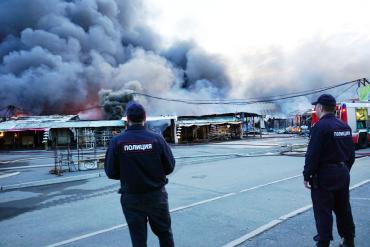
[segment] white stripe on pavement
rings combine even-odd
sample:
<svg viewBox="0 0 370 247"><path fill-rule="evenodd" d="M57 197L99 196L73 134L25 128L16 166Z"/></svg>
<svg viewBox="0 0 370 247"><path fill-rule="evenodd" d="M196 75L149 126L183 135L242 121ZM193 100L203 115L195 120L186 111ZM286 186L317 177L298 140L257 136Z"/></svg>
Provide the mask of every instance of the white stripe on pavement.
<svg viewBox="0 0 370 247"><path fill-rule="evenodd" d="M370 179L366 179L368 180L365 180L350 187L350 190L352 190L356 188L360 187L370 182Z"/></svg>
<svg viewBox="0 0 370 247"><path fill-rule="evenodd" d="M354 197L356 198L351 197L351 200L361 200L370 201L370 198L364 198Z"/></svg>
<svg viewBox="0 0 370 247"><path fill-rule="evenodd" d="M111 231L121 228L125 227L128 225L126 224L122 224L109 228L98 231L97 231L79 236L71 239L60 242L46 246L49 247L55 247L65 245L74 242L84 239L100 234Z"/></svg>
<svg viewBox="0 0 370 247"><path fill-rule="evenodd" d="M238 194L236 193L230 193L228 194L227 194L220 196L205 200L191 204L185 206L181 206L170 210L170 212L175 212L187 209L193 207L208 203L214 201L231 196Z"/></svg>
<svg viewBox="0 0 370 247"><path fill-rule="evenodd" d="M54 157L33 157L31 158L25 158L13 160L1 161L0 160L0 164L4 164L15 163L25 161L32 160L47 159L54 159Z"/></svg>
<svg viewBox="0 0 370 247"><path fill-rule="evenodd" d="M370 156L363 156L365 157L357 158L356 157L356 161L364 159L369 158Z"/></svg>
<svg viewBox="0 0 370 247"><path fill-rule="evenodd" d="M0 175L0 179L3 178L5 178L13 176L20 174L20 172L14 172L12 173L11 173Z"/></svg>
<svg viewBox="0 0 370 247"><path fill-rule="evenodd" d="M80 175L66 177L50 179L41 180L23 183L17 184L5 185L1 186L1 191L23 188L27 187L40 186L54 184L58 184L68 182L76 181L93 178L101 177L100 173L92 173L88 174Z"/></svg>
<svg viewBox="0 0 370 247"><path fill-rule="evenodd" d="M237 239L236 239L229 243L223 246L224 247L233 247L238 245L246 241L251 238L260 234L268 230L281 223L283 221L279 220L274 220L270 222L269 223L262 226L243 236Z"/></svg>
<svg viewBox="0 0 370 247"><path fill-rule="evenodd" d="M288 219L303 213L312 208L312 204L310 204L303 207L293 211L287 214L282 216L275 220L273 220L266 224L244 235L239 238L232 241L222 246L225 247L235 247L242 244L248 240L260 234L269 230L279 224L287 220ZM367 179L350 187L350 190L352 190L359 187L364 185L370 182L370 179Z"/></svg>
<svg viewBox="0 0 370 247"><path fill-rule="evenodd" d="M175 157L176 160L184 159L201 158L220 157L229 157L242 158L266 156L273 156L278 155L278 153L274 153L270 152L271 153L259 154L253 154L255 153L247 154L230 153L224 154L220 154L204 155L184 156ZM56 165L54 164L47 164L43 165L39 165L19 166L1 168L0 166L0 171L12 170L19 169L40 168L47 167L52 167ZM11 163L9 162L4 162L7 163Z"/></svg>
<svg viewBox="0 0 370 247"><path fill-rule="evenodd" d="M250 191L264 187L281 182L292 179L302 176L303 175L297 175L295 176L294 176L278 180L268 183L256 186L236 192L230 193L205 200L204 200L184 206L181 206L170 210L171 213L180 211L211 202L232 196L233 196ZM101 230L86 234L73 238L50 245L46 246L49 247L55 247L60 246L74 242L94 236L117 229L122 228L127 226L127 224L121 224L123 225L118 225L113 227Z"/></svg>
<svg viewBox="0 0 370 247"><path fill-rule="evenodd" d="M285 181L299 177L303 176L301 175L297 175L293 176L286 178L278 180L264 184L260 185L250 188L245 189L240 191L239 193L242 193L253 190L264 187L274 184Z"/></svg>
<svg viewBox="0 0 370 247"><path fill-rule="evenodd" d="M39 168L48 167L52 167L56 165L54 164L47 164L45 165L36 165L24 166L12 167L0 168L0 171L10 170L21 169Z"/></svg>

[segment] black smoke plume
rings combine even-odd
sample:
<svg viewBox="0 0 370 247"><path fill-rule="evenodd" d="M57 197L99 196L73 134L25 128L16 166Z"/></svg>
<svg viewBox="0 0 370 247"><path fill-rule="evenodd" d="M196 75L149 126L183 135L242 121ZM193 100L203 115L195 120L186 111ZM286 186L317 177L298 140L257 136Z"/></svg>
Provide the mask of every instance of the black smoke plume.
<svg viewBox="0 0 370 247"><path fill-rule="evenodd" d="M84 112L85 110L103 103L102 108L109 119L122 114L126 102L129 98L116 96L128 89L143 93L176 97L177 95L194 97L201 87L208 98L217 95L225 95L230 87L230 81L221 58L205 53L193 43L173 45L170 49L163 49L160 38L146 23L144 14L145 7L143 2L139 0L2 0L0 4L0 108L13 105L31 114L69 113L80 110ZM169 110L163 102L143 99L148 108L155 113L165 113ZM213 94L205 93L209 88ZM190 113L190 108L182 108Z"/></svg>

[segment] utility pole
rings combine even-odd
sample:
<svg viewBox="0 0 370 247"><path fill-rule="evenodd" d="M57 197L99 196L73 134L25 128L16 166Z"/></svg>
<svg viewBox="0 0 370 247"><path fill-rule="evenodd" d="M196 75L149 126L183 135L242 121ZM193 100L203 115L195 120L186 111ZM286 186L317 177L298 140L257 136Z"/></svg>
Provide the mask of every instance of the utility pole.
<svg viewBox="0 0 370 247"><path fill-rule="evenodd" d="M358 79L358 87L365 86L366 86L370 85L370 82L365 78L361 78L363 79Z"/></svg>

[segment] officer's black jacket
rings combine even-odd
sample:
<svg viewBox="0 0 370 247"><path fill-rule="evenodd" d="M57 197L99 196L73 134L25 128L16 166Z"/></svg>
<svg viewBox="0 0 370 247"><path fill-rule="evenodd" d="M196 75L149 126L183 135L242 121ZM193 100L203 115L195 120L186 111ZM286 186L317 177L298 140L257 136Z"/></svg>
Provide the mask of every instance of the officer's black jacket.
<svg viewBox="0 0 370 247"><path fill-rule="evenodd" d="M352 136L351 128L345 123L334 116L334 114L326 114L318 121L311 131L311 138L308 147L305 160L305 164L303 173L305 181L309 181L310 177L318 172L318 170L327 164L332 164L344 162L350 170L355 160L355 151Z"/></svg>
<svg viewBox="0 0 370 247"><path fill-rule="evenodd" d="M169 146L162 136L151 131L140 125L132 125L123 133L113 138L106 153L105 164L105 172L110 179L120 180L123 193L143 193L153 191L163 187L167 182L166 175L170 174L174 170L175 164L175 160Z"/></svg>

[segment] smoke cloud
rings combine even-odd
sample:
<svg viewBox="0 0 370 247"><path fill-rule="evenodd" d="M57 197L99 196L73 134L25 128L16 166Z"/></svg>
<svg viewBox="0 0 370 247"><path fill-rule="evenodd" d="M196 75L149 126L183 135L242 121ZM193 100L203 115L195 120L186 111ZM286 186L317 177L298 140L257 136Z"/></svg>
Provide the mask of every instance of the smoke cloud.
<svg viewBox="0 0 370 247"><path fill-rule="evenodd" d="M99 93L100 99L101 97L101 102L104 107L104 111L106 114L106 118L110 120L115 119L120 119L124 114L124 113L127 103L133 100L133 95L131 94L135 91L127 90L123 90L125 89L117 91L107 90L101 90Z"/></svg>
<svg viewBox="0 0 370 247"><path fill-rule="evenodd" d="M369 77L370 58L370 39L355 35L352 33L342 33L324 38L319 36L312 38L312 39L289 51L284 51L279 48L273 48L263 51L255 51L253 55L248 55L244 57L243 64L243 68L248 72L239 90L233 90L234 97L238 97L242 95L245 97L266 96L284 94L288 93L320 88L339 83L351 81L357 79ZM280 102L281 110L287 114L311 108L311 103L322 93L318 93L304 97L296 98L291 100ZM327 91L337 98L337 102L357 98L357 86L348 85Z"/></svg>
<svg viewBox="0 0 370 247"><path fill-rule="evenodd" d="M101 104L107 119L118 118L124 111L125 103L133 97L126 94L132 90L137 92L171 97L184 96L193 98L200 96L226 96L230 86L230 81L221 58L205 53L193 43L179 43L166 50L162 49L161 38L146 25L143 1L93 0L70 1L56 0L45 1L41 0L30 1L26 0L5 0L0 2L0 80L1 84L0 99L0 107L13 105L31 114L74 113L80 110L83 116L90 116L84 110ZM155 114L173 114L184 110L189 113L194 110L182 106L175 110L166 107L163 102L141 98L140 100Z"/></svg>
<svg viewBox="0 0 370 247"><path fill-rule="evenodd" d="M92 118L103 115L98 112L103 109L106 119L117 119L123 114L125 105L128 101L133 99L132 91L168 98L193 100L198 99L246 98L280 94L321 87L328 83L342 82L368 76L370 40L345 34L327 39L316 38L287 53L277 47L263 52L255 51L244 58L241 69L246 75L239 77L229 72L228 62L221 56L209 54L192 41L182 41L165 48L160 38L147 23L145 16L145 3L139 0L2 0L0 4L0 109L10 105L18 107L31 114L72 113L80 112L83 117ZM260 111L267 105L235 106L189 105L136 96L135 99L145 105L149 114L174 114L183 115L243 111ZM286 113L294 109L293 105L303 109L309 109L311 97L306 99L284 103L281 109ZM352 95L351 90L339 97Z"/></svg>

